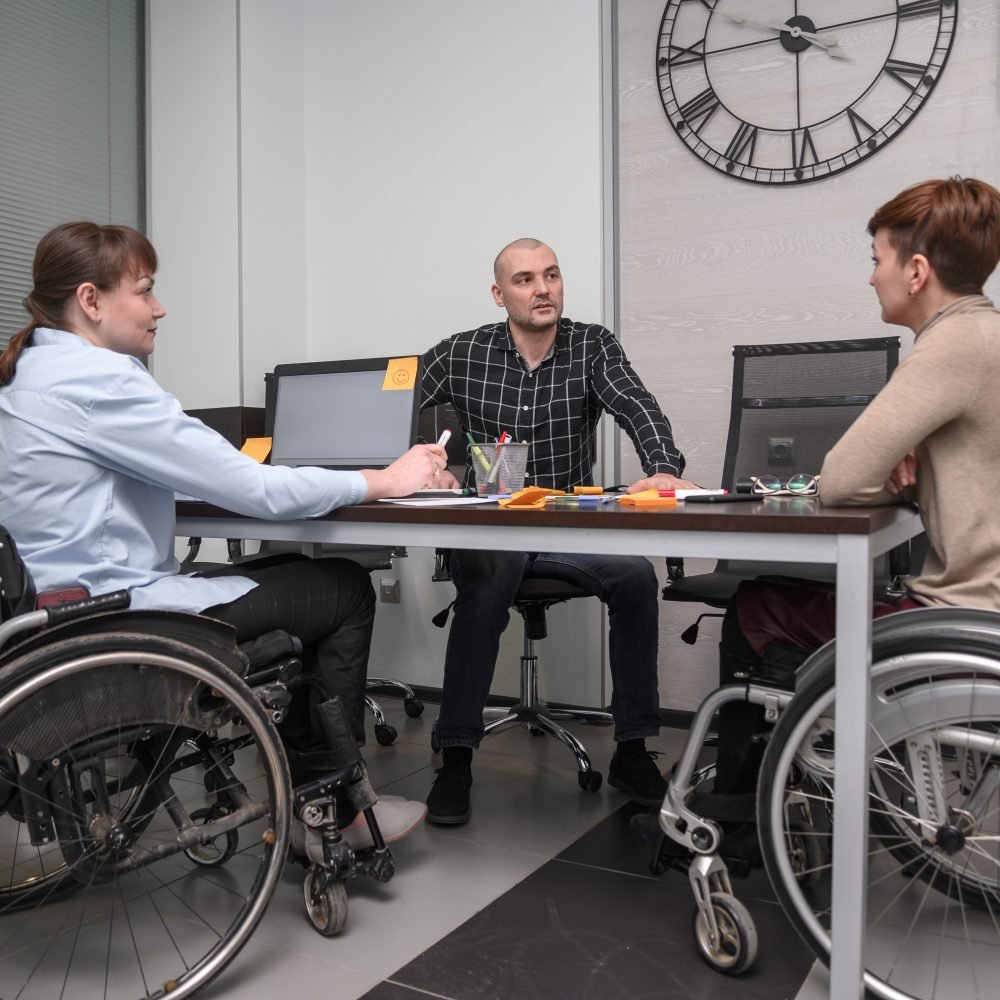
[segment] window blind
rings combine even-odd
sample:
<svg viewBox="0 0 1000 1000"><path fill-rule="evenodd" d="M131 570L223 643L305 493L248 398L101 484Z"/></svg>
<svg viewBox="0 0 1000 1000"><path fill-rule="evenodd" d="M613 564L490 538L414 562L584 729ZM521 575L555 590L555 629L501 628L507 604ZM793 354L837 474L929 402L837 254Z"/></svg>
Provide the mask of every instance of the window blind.
<svg viewBox="0 0 1000 1000"><path fill-rule="evenodd" d="M144 0L0 0L0 348L29 320L21 302L31 287L31 261L39 238L56 224L79 219L127 224L143 230L145 221L144 106Z"/></svg>

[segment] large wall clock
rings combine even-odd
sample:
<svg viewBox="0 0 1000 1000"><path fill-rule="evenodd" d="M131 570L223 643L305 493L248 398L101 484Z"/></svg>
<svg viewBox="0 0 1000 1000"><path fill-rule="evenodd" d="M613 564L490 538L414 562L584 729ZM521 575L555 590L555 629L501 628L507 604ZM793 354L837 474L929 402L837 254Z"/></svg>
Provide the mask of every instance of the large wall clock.
<svg viewBox="0 0 1000 1000"><path fill-rule="evenodd" d="M671 126L691 151L709 165L735 178L763 184L796 184L823 178L860 163L880 150L914 118L935 87L949 55L956 28L958 0L668 0L658 35L657 73L662 103Z"/></svg>

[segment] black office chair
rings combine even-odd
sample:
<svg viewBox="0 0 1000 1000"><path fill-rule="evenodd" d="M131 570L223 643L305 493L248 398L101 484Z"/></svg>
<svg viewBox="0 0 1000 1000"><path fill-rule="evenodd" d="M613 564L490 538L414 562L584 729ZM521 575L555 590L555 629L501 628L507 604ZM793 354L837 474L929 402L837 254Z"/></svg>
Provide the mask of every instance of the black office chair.
<svg viewBox="0 0 1000 1000"><path fill-rule="evenodd" d="M732 491L750 488L750 477L771 474L784 479L798 472L818 474L826 454L885 384L898 362L900 341L898 337L853 340L734 346L730 423L721 486ZM685 577L682 560L667 559L668 581L661 594L665 601L697 603L725 610L741 581L762 576L789 576L832 581L835 568L721 559L710 573ZM908 546L902 546L876 565L876 577L883 591L898 590L900 577L908 572ZM697 640L699 622L705 617L720 617L706 612L681 635L689 645Z"/></svg>
<svg viewBox="0 0 1000 1000"><path fill-rule="evenodd" d="M573 718L591 723L610 724L614 721L609 712L576 708L551 708L538 695L538 658L533 644L547 635L546 611L552 606L575 598L593 596L576 585L552 578L528 576L522 582L511 604L524 622L523 648L520 664L519 702L509 708L486 708L488 716L500 712L500 717L486 723L484 736L490 736L519 723L535 735L547 732L556 737L574 753L578 767L578 780L582 789L595 792L602 786L602 774L594 770L584 745L555 720ZM420 436L427 441L437 440L445 428L453 431L447 446L449 467L460 480L467 472L465 443L460 433L461 421L450 403L424 409L420 419ZM446 552L437 550L432 580L450 581ZM450 606L433 618L435 626L445 627ZM440 749L432 732L432 747L436 753Z"/></svg>

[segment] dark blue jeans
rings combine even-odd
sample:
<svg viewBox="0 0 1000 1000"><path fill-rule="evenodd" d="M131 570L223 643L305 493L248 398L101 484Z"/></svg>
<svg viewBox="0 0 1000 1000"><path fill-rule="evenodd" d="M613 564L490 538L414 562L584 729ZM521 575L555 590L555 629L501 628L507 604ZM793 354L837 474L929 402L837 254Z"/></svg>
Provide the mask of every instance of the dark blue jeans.
<svg viewBox="0 0 1000 1000"><path fill-rule="evenodd" d="M509 621L511 603L523 576L553 577L576 584L606 603L609 614L610 667L613 684L611 709L615 722L615 738L619 741L658 735L660 724L657 673L658 621L658 582L651 564L642 557L453 550L450 554L450 571L457 593L446 653L441 706L435 734L440 745L478 747L484 731L483 714L493 677L501 635Z"/></svg>

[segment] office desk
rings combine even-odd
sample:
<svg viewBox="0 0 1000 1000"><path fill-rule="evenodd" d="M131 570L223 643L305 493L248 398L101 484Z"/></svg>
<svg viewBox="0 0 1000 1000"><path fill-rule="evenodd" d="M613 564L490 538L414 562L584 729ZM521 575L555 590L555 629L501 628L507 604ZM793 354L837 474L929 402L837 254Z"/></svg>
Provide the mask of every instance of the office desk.
<svg viewBox="0 0 1000 1000"><path fill-rule="evenodd" d="M839 719L850 716L861 732L868 728L868 671L871 653L872 562L874 558L923 531L916 510L904 506L864 509L823 509L816 499L781 497L755 504L703 505L656 510L605 505L595 510L520 511L483 506L416 508L381 503L344 508L317 519L274 522L245 518L201 504L178 503L178 535L288 541L565 552L588 552L655 557L706 557L836 565L837 603L836 710ZM831 996L838 1000L857 1000L862 994L862 945L865 923L865 895L857 890L865 883L867 814L865 740L847 740L838 745L835 766L836 787L857 789L856 795L838 797L834 849L839 873L833 884L832 937L836 944L831 965Z"/></svg>

